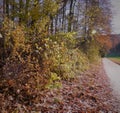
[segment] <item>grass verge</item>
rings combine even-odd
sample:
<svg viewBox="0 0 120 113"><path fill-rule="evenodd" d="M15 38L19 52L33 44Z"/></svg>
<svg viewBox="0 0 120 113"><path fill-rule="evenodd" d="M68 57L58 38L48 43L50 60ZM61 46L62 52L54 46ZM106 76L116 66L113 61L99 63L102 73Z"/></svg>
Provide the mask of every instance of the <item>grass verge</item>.
<svg viewBox="0 0 120 113"><path fill-rule="evenodd" d="M110 60L120 65L120 57L109 57Z"/></svg>

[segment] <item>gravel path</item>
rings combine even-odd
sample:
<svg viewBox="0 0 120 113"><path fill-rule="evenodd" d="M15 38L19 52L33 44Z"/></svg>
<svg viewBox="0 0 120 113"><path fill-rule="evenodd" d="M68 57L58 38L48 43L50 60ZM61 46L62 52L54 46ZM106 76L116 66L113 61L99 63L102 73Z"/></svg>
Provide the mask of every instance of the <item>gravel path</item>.
<svg viewBox="0 0 120 113"><path fill-rule="evenodd" d="M120 99L120 65L117 64L113 62L106 58L103 58L103 63L105 71L108 76L109 77L111 86L113 90L113 93L117 95L118 99Z"/></svg>

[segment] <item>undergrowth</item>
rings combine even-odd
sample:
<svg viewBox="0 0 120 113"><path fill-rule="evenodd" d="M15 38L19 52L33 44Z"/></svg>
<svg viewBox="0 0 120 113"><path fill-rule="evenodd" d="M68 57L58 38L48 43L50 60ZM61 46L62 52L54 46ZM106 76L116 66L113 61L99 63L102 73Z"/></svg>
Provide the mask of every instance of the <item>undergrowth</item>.
<svg viewBox="0 0 120 113"><path fill-rule="evenodd" d="M73 79L82 72L89 68L89 61L94 57L96 58L97 53L95 53L96 49L94 49L94 47L91 42L90 48L87 50L87 54L76 47L77 41L75 37L77 35L73 32L69 33L60 33L53 35L49 35L38 26L36 26L36 29L29 28L29 29L24 26L14 24L14 26L13 27L13 22L6 18L3 24L2 33L3 31L5 39L4 44L4 54L5 52L4 61L5 65L2 68L2 73L0 81L0 87L1 91L0 93L3 93L7 98L11 98L11 102L12 104L12 100L16 101L25 105L30 104L35 102L39 102L39 101L38 97L40 92L46 89L61 88L62 84L61 80L69 80L69 81ZM8 109L10 110L12 109L9 105ZM2 112L2 107L1 110Z"/></svg>

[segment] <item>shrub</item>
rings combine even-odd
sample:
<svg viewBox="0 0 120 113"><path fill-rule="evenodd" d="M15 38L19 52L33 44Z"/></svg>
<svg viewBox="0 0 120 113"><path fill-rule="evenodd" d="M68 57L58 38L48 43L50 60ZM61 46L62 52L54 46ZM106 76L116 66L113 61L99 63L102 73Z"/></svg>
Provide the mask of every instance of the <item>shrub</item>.
<svg viewBox="0 0 120 113"><path fill-rule="evenodd" d="M94 62L98 61L100 57L99 54L99 47L93 39L92 43L91 41L88 49L87 51L87 55L90 62Z"/></svg>
<svg viewBox="0 0 120 113"><path fill-rule="evenodd" d="M90 40L80 40L80 50L84 53L85 53L87 58L88 58L90 63L93 62L91 63L98 61L100 57L99 50L100 49L98 44L97 43L94 39Z"/></svg>
<svg viewBox="0 0 120 113"><path fill-rule="evenodd" d="M4 22L4 26L3 29L5 33L6 40L5 41L5 46L6 50L10 49L10 54L7 58L6 60L6 64L3 68L4 73L5 77L7 74L8 78L14 78L17 76L21 76L21 73L23 76L27 76L27 74L32 73L35 75L36 81L35 81L37 86L36 87L40 86L46 88L57 88L61 85L60 80L63 79L68 80L72 79L78 74L88 68L88 60L86 56L79 49L75 48L77 40L73 37L77 34L75 33L59 33L55 35L48 36L45 32L41 33L35 33L37 32L33 29L26 29L24 26L14 25L14 29L12 26L7 26L7 22ZM46 82L44 82L42 86L40 82L42 77L42 82L44 78ZM37 31L41 32L42 31L38 29L41 27L35 26L37 27ZM32 75L31 78L33 78Z"/></svg>
<svg viewBox="0 0 120 113"><path fill-rule="evenodd" d="M62 32L62 34L58 34L54 36L52 36L46 39L47 43L46 42L46 47L43 58L44 58L45 61L48 61L49 59L49 71L55 73L59 76L62 78L60 79L67 79L74 78L76 74L77 73L85 70L86 69L87 69L88 60L85 56L79 49L75 49L76 41L77 40L73 37L74 35L74 33L63 34Z"/></svg>

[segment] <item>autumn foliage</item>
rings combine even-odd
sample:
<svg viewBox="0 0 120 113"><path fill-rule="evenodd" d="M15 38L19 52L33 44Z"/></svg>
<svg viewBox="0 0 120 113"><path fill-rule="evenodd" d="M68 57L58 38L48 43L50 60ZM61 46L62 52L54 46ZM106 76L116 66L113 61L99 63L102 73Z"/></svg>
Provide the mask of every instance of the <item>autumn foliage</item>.
<svg viewBox="0 0 120 113"><path fill-rule="evenodd" d="M95 38L97 42L97 44L98 44L100 48L100 52L101 56L103 56L109 52L112 47L112 43L110 35L100 35Z"/></svg>
<svg viewBox="0 0 120 113"><path fill-rule="evenodd" d="M98 36L96 39L92 40L94 37L90 33L95 26L96 19L92 19L100 16L95 12L104 12L104 8L102 7L98 10L99 3L95 1L83 2L83 7L88 5L91 10L88 12L87 6L85 11L81 4L81 1L67 0L63 1L55 0L26 0L26 3L22 0L15 0L7 1L3 0L3 12L4 14L0 32L2 32L3 37L2 44L2 48L0 52L0 65L2 61L2 65L0 67L0 97L1 101L0 106L0 112L7 113L14 113L47 112L75 112L96 112L97 109L101 112L112 110L108 108L104 109L104 104L99 103L100 96L93 95L93 93L97 94L97 88L103 91L101 85L94 84L94 82L99 76L93 73L89 74L82 74L89 69L90 63L96 62L100 59L99 50L109 50L111 46L108 36ZM74 11L77 10L79 16L75 16ZM81 40L77 39L78 35L81 35ZM81 28L80 30L81 34L79 34L79 23ZM95 9L96 11L93 13L90 12ZM79 5L83 9L81 10L79 9ZM83 32L83 28L85 28L86 32ZM69 10L66 9L69 5ZM92 38L89 41L89 36ZM92 6L95 4L96 8ZM81 21L86 20L85 23ZM79 47L76 45L80 45ZM87 92L86 87L88 90Z"/></svg>
<svg viewBox="0 0 120 113"><path fill-rule="evenodd" d="M111 38L110 35L101 35L97 37L96 38L96 39L100 44L102 46L107 50L110 50L112 46Z"/></svg>

